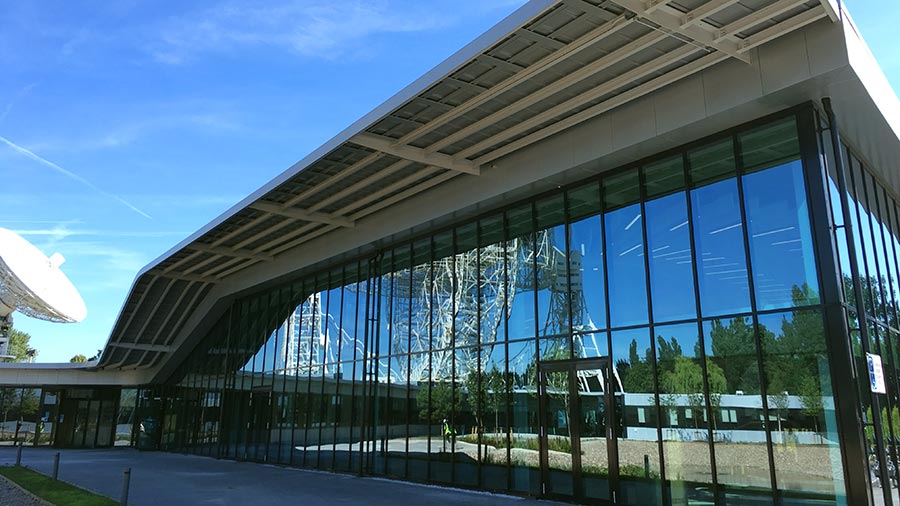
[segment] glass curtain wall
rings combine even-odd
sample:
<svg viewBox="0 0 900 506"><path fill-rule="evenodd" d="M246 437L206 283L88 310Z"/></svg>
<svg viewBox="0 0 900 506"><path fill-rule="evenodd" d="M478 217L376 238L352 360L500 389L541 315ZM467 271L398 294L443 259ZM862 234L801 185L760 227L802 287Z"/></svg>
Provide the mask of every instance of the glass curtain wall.
<svg viewBox="0 0 900 506"><path fill-rule="evenodd" d="M845 314L856 373L855 385L859 396L858 417L862 422L866 456L866 479L877 504L900 504L897 471L900 467L900 389L900 355L898 351L900 332L900 287L898 283L898 257L900 250L900 216L896 199L875 175L872 167L860 157L852 146L845 144L835 151L828 137L822 139L827 154L836 156L827 158L827 189L834 223L832 236L842 283L842 304ZM879 361L885 383L878 388L869 384Z"/></svg>
<svg viewBox="0 0 900 506"><path fill-rule="evenodd" d="M381 251L378 255L312 273L292 283L236 301L165 387L164 447L193 453L540 495L548 477L571 476L557 491L574 501L615 500L628 505L846 504L832 389L797 118L807 110L753 125L538 197ZM860 169L852 189L868 197L855 211L856 221L866 224L872 255L860 255L870 276L863 291L871 308L869 344L893 364L896 306L884 302L896 292L896 218L893 200ZM542 364L600 358L606 369L572 367L539 380ZM867 415L891 419L895 404L884 402L887 411Z"/></svg>

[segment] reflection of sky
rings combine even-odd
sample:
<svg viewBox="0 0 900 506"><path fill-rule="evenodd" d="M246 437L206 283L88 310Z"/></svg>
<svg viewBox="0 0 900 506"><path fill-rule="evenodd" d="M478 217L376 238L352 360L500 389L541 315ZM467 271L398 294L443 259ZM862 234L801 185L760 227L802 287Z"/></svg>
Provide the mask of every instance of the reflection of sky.
<svg viewBox="0 0 900 506"><path fill-rule="evenodd" d="M645 211L647 215L647 235L650 252L650 269L651 289L654 321L658 322L691 318L696 315L692 266L692 259L687 214L686 195L682 192L650 201L645 204Z"/></svg>
<svg viewBox="0 0 900 506"><path fill-rule="evenodd" d="M751 255L755 283L754 287L758 308L765 309L792 306L792 287L807 284L814 293L818 291L812 244L801 162L796 161L779 167L745 176L743 180Z"/></svg>
<svg viewBox="0 0 900 506"><path fill-rule="evenodd" d="M640 204L635 204L609 213L605 215L608 270L610 301L610 319L613 327L641 324L648 321L646 294L646 284L644 268L642 227Z"/></svg>
<svg viewBox="0 0 900 506"><path fill-rule="evenodd" d="M582 328L606 328L605 288L603 266L603 242L601 232L601 221L599 216L594 216L574 223L570 225L570 250L572 255L581 255L581 270L577 273L573 272L572 278L573 290L577 289L580 283L582 290L574 295L583 297L586 314L581 319ZM576 323L579 321L576 315Z"/></svg>
<svg viewBox="0 0 900 506"><path fill-rule="evenodd" d="M707 316L746 311L750 309L749 296L740 211L736 179L730 179L693 190L691 194L695 243L698 253L698 278L700 293L702 315Z"/></svg>

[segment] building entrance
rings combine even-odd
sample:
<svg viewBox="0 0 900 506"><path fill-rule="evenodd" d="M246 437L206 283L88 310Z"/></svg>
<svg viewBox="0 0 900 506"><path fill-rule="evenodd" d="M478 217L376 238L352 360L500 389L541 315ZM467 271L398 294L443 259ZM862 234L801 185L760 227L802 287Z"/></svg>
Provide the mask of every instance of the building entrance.
<svg viewBox="0 0 900 506"><path fill-rule="evenodd" d="M609 360L606 356L594 359L547 361L539 363L541 422L540 440L542 488L546 496L600 504L613 504L619 496L619 475L616 439L621 433L621 389L615 388L615 378L610 382Z"/></svg>

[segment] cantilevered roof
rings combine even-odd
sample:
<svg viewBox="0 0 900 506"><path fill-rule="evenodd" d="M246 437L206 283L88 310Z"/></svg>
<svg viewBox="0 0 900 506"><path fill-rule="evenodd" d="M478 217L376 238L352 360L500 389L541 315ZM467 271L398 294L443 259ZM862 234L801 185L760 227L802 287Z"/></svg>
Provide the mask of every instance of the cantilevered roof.
<svg viewBox="0 0 900 506"><path fill-rule="evenodd" d="M100 368L151 368L162 363L179 345L179 335L190 316L217 285L260 263L270 262L316 238L342 229L353 228L357 222L453 178L477 178L498 159L728 59L749 61L752 49L825 17L836 18L830 0L533 0L290 169L143 269L134 282L99 364Z"/></svg>

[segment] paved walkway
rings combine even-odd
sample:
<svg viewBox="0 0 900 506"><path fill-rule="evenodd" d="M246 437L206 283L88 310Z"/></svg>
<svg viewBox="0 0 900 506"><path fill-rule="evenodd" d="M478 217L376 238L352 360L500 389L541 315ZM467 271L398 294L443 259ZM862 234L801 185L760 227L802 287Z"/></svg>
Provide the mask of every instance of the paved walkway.
<svg viewBox="0 0 900 506"><path fill-rule="evenodd" d="M378 479L303 470L266 465L160 452L141 452L131 449L112 449L108 450L61 450L60 479L115 499L120 498L123 469L132 467L130 506L223 505L263 504L267 506L290 505L327 506L364 504L368 506L427 505L454 506L552 506L558 503ZM24 447L22 464L46 474L51 475L54 449ZM0 465L10 465L15 463L15 449L3 446L0 450Z"/></svg>

